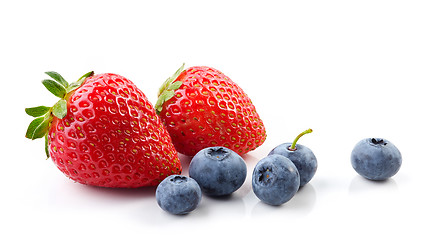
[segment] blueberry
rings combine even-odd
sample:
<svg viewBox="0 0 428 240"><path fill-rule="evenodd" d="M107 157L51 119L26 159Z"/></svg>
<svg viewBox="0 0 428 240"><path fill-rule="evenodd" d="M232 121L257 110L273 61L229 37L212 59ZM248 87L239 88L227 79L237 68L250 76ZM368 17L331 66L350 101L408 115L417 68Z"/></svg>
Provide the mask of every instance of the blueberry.
<svg viewBox="0 0 428 240"><path fill-rule="evenodd" d="M353 167L357 173L366 178L372 180L385 180L395 175L399 170L401 166L402 162L402 157L400 152L397 147L386 139L378 138L368 138L360 141L356 145L352 151L351 156L351 162Z"/></svg>
<svg viewBox="0 0 428 240"><path fill-rule="evenodd" d="M186 176L180 175L171 175L164 179L158 186L156 190L156 199L159 206L164 210L170 213L178 215L186 214L192 211L197 207L201 200L202 195L201 190L199 186L195 180Z"/></svg>
<svg viewBox="0 0 428 240"><path fill-rule="evenodd" d="M276 154L272 154L260 160L255 166L252 177L252 187L255 194L261 201L271 205L280 205L290 200L298 190L300 185L300 181L299 172L291 160L281 155Z"/></svg>
<svg viewBox="0 0 428 240"><path fill-rule="evenodd" d="M269 154L270 155L274 154L278 154L288 158L293 162L297 169L299 173L300 177L300 187L305 185L312 179L316 172L318 164L315 156L311 149L303 145L297 144L296 143L299 138L305 134L312 132L312 128L300 133L293 143L284 143L279 145L272 150Z"/></svg>
<svg viewBox="0 0 428 240"><path fill-rule="evenodd" d="M296 167L299 173L300 177L300 187L306 185L314 176L317 169L317 160L313 152L307 147L303 145L297 144L296 143L295 150L290 150L292 143L283 143L272 150L268 155L277 154L281 155L291 160Z"/></svg>
<svg viewBox="0 0 428 240"><path fill-rule="evenodd" d="M245 180L247 172L247 168L243 158L233 151L224 147L208 147L200 151L193 157L189 166L189 176L195 179L200 186L203 193L213 196L220 196L229 195L241 187Z"/></svg>

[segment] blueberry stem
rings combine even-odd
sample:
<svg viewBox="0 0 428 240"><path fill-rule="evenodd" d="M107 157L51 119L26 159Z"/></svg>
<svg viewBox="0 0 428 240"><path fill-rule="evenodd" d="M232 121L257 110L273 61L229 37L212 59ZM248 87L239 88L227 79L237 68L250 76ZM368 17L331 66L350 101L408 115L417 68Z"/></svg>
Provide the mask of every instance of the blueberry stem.
<svg viewBox="0 0 428 240"><path fill-rule="evenodd" d="M304 131L297 136L290 147L289 148L290 151L294 151L298 149L296 149L296 144L299 139L304 135L310 133L314 132L313 131L312 129L308 129Z"/></svg>

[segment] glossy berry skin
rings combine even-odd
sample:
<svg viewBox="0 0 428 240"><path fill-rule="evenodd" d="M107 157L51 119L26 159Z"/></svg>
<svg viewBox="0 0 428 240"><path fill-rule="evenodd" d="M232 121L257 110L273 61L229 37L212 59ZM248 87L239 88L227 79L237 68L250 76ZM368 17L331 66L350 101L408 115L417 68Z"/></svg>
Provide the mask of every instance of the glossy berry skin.
<svg viewBox="0 0 428 240"><path fill-rule="evenodd" d="M81 87L67 95L67 115L61 119L54 117L48 134L49 153L53 161L62 172L71 179L79 183L104 187L123 187L130 188L157 185L162 180L169 175L181 173L181 165L170 138L147 98L130 80L115 74L99 74L87 78Z"/></svg>
<svg viewBox="0 0 428 240"><path fill-rule="evenodd" d="M270 155L274 154L278 154L286 157L291 160L296 167L299 173L300 179L300 187L302 187L308 183L312 179L316 172L318 165L317 160L312 150L305 146L304 145L296 144L295 149L297 150L290 150L292 143L283 143L274 148L269 154Z"/></svg>
<svg viewBox="0 0 428 240"><path fill-rule="evenodd" d="M357 143L353 150L351 154L351 163L356 172L362 176L370 180L385 180L395 175L399 170L401 166L402 162L402 157L400 152L396 146L389 141L385 139L379 138L366 138Z"/></svg>
<svg viewBox="0 0 428 240"><path fill-rule="evenodd" d="M213 146L223 146L230 149L239 154L242 155L262 145L266 138L266 133L264 125L249 97L241 88L228 77L221 72L213 68L204 66L195 66L182 71L173 83L181 82L180 87L174 91L174 96L163 103L159 116L166 127L171 137L176 150L181 153L186 155L193 156L202 149Z"/></svg>
<svg viewBox="0 0 428 240"><path fill-rule="evenodd" d="M201 188L202 192L211 196L221 196L228 195L234 192L242 186L245 180L247 172L247 168L243 159L236 153L231 150L224 147L209 147L198 152L193 158L189 166L189 176L196 180Z"/></svg>
<svg viewBox="0 0 428 240"><path fill-rule="evenodd" d="M253 171L252 178L252 185L253 191L258 198L263 202L270 205L275 205L275 206L283 204L289 201L299 189L300 181L299 172L291 160L281 155L276 154L272 154L260 160L256 165Z"/></svg>
<svg viewBox="0 0 428 240"><path fill-rule="evenodd" d="M171 175L163 180L158 186L156 190L156 199L159 206L164 210L172 214L179 215L187 214L195 209L199 204L201 200L202 196L201 190L199 186L195 180L186 176L180 175Z"/></svg>

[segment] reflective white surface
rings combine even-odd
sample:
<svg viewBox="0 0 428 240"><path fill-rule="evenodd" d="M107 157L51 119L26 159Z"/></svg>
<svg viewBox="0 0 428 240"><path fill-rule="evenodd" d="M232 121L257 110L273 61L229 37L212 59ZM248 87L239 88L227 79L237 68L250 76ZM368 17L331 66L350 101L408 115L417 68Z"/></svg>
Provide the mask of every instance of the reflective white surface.
<svg viewBox="0 0 428 240"><path fill-rule="evenodd" d="M2 71L2 125L0 181L2 192L0 208L2 225L0 239L123 239L152 237L207 238L214 237L308 239L396 239L414 236L426 239L427 193L427 122L428 32L428 4L424 1L287 1L217 1L209 3L198 1L174 1L147 3L136 1L83 1L63 2L42 0L5 2L0 3L2 28L0 63ZM204 196L199 207L187 216L172 216L158 208L154 195L155 188L129 189L107 189L80 185L69 180L44 156L43 141L31 141L24 138L26 127L32 119L25 115L24 108L40 105L52 105L57 100L41 86L45 71L57 71L71 82L92 69L97 73L113 72L131 79L154 104L158 88L183 62L188 66L207 65L219 69L242 87L251 98L266 126L268 138L262 146L244 157L248 167L247 180L241 188L229 197L217 199ZM297 134L310 127L315 131L299 139L299 143L310 147L318 158L319 167L315 177L286 204L275 208L261 203L252 192L250 179L254 164L280 143L292 141ZM403 154L403 165L397 175L385 182L371 182L357 175L350 165L350 153L356 142L367 137L383 137L394 143ZM180 155L185 175L191 158Z"/></svg>

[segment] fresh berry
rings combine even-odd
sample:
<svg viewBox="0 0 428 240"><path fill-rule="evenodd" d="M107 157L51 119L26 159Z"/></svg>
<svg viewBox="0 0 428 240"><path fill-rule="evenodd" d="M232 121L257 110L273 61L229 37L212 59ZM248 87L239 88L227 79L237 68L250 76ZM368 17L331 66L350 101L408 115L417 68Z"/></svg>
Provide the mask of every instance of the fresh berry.
<svg viewBox="0 0 428 240"><path fill-rule="evenodd" d="M181 165L170 138L151 104L143 93L130 80L115 74L86 74L76 82L68 84L61 75L55 72L46 72L49 76L53 78L42 82L48 90L61 99L52 107L43 107L27 108L26 112L35 118L27 129L26 137L32 139L45 137L46 145L46 153L63 173L74 181L85 184L106 187L136 187L156 185L169 175L181 173Z"/></svg>
<svg viewBox="0 0 428 240"><path fill-rule="evenodd" d="M314 176L318 166L316 157L315 156L311 149L303 145L297 144L297 142L300 138L302 136L308 133L312 133L312 129L308 129L297 136L293 143L284 143L279 145L272 150L268 155L277 154L282 155L288 158L293 162L297 169L299 173L300 177L300 187L306 185Z"/></svg>
<svg viewBox="0 0 428 240"><path fill-rule="evenodd" d="M202 195L201 190L199 186L195 180L186 176L180 175L173 175L164 179L158 186L156 190L156 199L159 206L164 210L170 213L178 215L186 214L192 211L197 207L201 200Z"/></svg>
<svg viewBox="0 0 428 240"><path fill-rule="evenodd" d="M263 202L272 205L280 205L290 200L299 189L300 181L299 172L291 160L281 155L273 154L261 159L255 166L252 177L252 186L254 194Z"/></svg>
<svg viewBox="0 0 428 240"><path fill-rule="evenodd" d="M208 147L198 152L191 161L189 167L189 176L196 180L204 193L213 196L221 196L228 195L234 192L242 186L245 180L247 172L247 168L243 158L231 150L224 147Z"/></svg>
<svg viewBox="0 0 428 240"><path fill-rule="evenodd" d="M191 67L183 71L184 65L161 86L159 93L159 98L155 107L163 123L166 127L178 152L187 155L192 156L204 148L214 146L223 146L232 150L241 155L253 150L262 145L266 137L265 127L249 97L237 84L221 72L211 67L201 66Z"/></svg>
<svg viewBox="0 0 428 240"><path fill-rule="evenodd" d="M385 139L379 138L368 138L362 140L356 144L351 154L351 163L356 172L362 176L368 179L373 180L385 180L395 175L399 170L401 166L402 162L402 157L400 152L396 146L389 141Z"/></svg>

